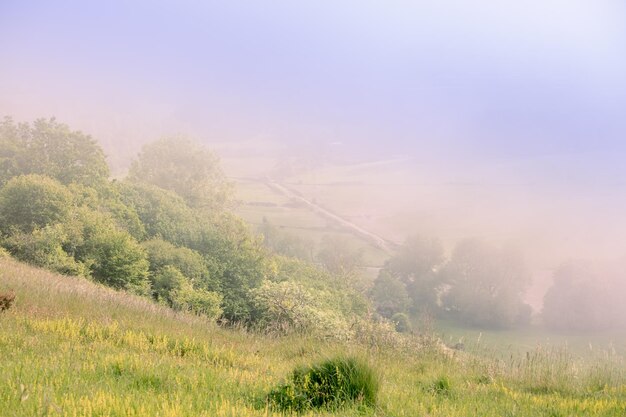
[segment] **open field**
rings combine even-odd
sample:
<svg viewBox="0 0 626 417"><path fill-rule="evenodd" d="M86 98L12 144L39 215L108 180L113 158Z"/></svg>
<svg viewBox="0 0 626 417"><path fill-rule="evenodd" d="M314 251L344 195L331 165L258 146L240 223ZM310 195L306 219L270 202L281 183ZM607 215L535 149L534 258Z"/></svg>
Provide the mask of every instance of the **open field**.
<svg viewBox="0 0 626 417"><path fill-rule="evenodd" d="M579 362L575 356L548 350L515 355L506 360L489 359L464 352L447 352L434 345L413 350L390 348L353 342L323 341L300 335L280 338L220 328L200 318L174 312L143 299L101 287L84 279L57 275L27 266L5 258L0 261L0 290L13 289L17 296L15 306L0 314L0 373L0 409L3 416L257 416L278 415L265 407L264 396L285 379L293 367L338 354L362 357L374 367L382 382L378 403L374 409L355 407L334 411L310 412L304 415L441 416L623 416L626 412L625 366L618 354L589 362Z"/></svg>
<svg viewBox="0 0 626 417"><path fill-rule="evenodd" d="M289 234L311 241L318 250L323 236L341 236L363 251L363 267L381 267L388 257L387 253L366 240L356 235L348 229L314 211L301 202L291 199L271 188L262 180L243 179L239 178L236 182L236 197L239 203L235 211L239 215L255 228L261 225L264 218Z"/></svg>

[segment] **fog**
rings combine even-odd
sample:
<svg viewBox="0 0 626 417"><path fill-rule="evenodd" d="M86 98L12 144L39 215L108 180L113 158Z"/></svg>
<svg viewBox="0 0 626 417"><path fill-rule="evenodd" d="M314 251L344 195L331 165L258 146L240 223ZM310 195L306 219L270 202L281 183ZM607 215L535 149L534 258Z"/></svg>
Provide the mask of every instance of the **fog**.
<svg viewBox="0 0 626 417"><path fill-rule="evenodd" d="M440 238L448 252L462 238L477 237L499 245L513 245L526 255L534 280L527 299L538 310L555 270L565 261L582 259L615 270L626 254L623 238L626 234L626 117L622 114L626 104L626 6L619 1L462 2L453 1L411 2L235 2L109 2L99 5L68 1L50 3L10 1L0 3L0 114L22 122L49 116L92 135L103 145L115 175L122 176L141 145L163 136L182 134L206 143L220 153L226 173L233 178L275 175L277 180L298 181L306 194L362 227L399 244L412 233ZM626 276L608 272L612 292L626 294ZM277 163L292 160L295 175L276 174ZM331 187L348 189L340 203L327 190Z"/></svg>

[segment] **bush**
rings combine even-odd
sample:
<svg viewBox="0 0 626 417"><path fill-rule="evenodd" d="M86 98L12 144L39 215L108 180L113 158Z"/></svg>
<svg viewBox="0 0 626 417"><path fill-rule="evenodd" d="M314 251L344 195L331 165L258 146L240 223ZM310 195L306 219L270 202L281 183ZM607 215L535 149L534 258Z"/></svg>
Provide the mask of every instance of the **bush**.
<svg viewBox="0 0 626 417"><path fill-rule="evenodd" d="M17 259L24 262L66 275L78 275L89 276L89 269L81 262L77 261L71 256L66 253L63 247L70 244L70 238L61 224L56 224L51 226L47 226L41 229L37 228L31 233L24 233L16 231L12 234L2 241L3 246Z"/></svg>
<svg viewBox="0 0 626 417"><path fill-rule="evenodd" d="M174 309L188 311L198 315L202 315L213 319L217 319L222 315L223 311L221 307L223 296L219 293L202 289L194 289L189 286L173 291L172 300L172 306Z"/></svg>
<svg viewBox="0 0 626 417"><path fill-rule="evenodd" d="M15 293L13 292L6 292L4 293L0 293L0 311L4 311L9 309L13 303L15 299Z"/></svg>
<svg viewBox="0 0 626 417"><path fill-rule="evenodd" d="M394 324L397 332L402 333L411 332L411 324L409 318L406 314L402 313L397 313L392 316L391 320Z"/></svg>
<svg viewBox="0 0 626 417"><path fill-rule="evenodd" d="M352 404L371 407L375 405L379 386L378 377L368 364L354 358L337 357L339 358L330 359L313 366L297 368L292 374L290 383L281 386L272 391L268 396L268 402L271 407L283 410L298 411L315 408L321 408L334 409Z"/></svg>

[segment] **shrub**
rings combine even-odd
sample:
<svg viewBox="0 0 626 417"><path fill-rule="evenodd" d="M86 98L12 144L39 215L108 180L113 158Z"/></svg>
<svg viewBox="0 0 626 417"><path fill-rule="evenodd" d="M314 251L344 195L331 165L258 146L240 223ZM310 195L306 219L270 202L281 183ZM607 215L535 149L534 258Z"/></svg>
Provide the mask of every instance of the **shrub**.
<svg viewBox="0 0 626 417"><path fill-rule="evenodd" d="M11 292L0 293L0 311L4 311L9 309L13 303L15 299L15 293L11 291Z"/></svg>
<svg viewBox="0 0 626 417"><path fill-rule="evenodd" d="M378 377L368 364L357 359L353 358L338 357L324 361L316 365L298 368L293 371L290 383L278 387L269 394L268 399L270 407L292 411L301 411L314 408L321 408L334 409L352 404L370 406L375 406L379 385Z"/></svg>
<svg viewBox="0 0 626 417"><path fill-rule="evenodd" d="M406 314L402 313L397 313L392 316L391 321L395 324L395 328L397 332L402 333L411 332L411 324L409 318Z"/></svg>
<svg viewBox="0 0 626 417"><path fill-rule="evenodd" d="M70 238L64 229L64 225L60 224L56 224L47 226L41 229L37 228L31 233L24 233L16 231L1 242L16 259L66 275L80 275L89 276L89 269L81 262L77 261L71 256L64 251L64 246L70 244Z"/></svg>

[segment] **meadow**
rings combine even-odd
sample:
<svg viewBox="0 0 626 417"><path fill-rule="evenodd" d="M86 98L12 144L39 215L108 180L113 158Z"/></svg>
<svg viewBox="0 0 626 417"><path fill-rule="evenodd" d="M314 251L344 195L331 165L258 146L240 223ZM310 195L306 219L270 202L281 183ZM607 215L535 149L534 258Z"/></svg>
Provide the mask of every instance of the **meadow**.
<svg viewBox="0 0 626 417"><path fill-rule="evenodd" d="M378 376L381 387L375 407L354 406L335 410L308 411L302 415L377 416L620 416L626 415L626 370L621 354L606 351L591 361L569 351L564 346L547 349L536 348L499 358L448 349L428 335L411 336L422 342L394 348L381 342L348 342L318 339L305 335L275 336L236 329L224 329L200 317L174 311L141 298L100 286L84 278L62 276L28 266L6 257L0 260L0 291L14 290L16 297L15 305L0 314L0 416L265 416L282 414L267 407L266 395L285 380L294 368L337 355L356 357L370 364Z"/></svg>

